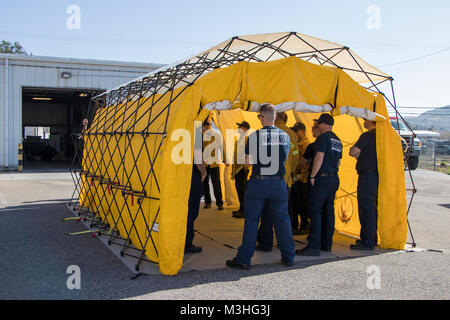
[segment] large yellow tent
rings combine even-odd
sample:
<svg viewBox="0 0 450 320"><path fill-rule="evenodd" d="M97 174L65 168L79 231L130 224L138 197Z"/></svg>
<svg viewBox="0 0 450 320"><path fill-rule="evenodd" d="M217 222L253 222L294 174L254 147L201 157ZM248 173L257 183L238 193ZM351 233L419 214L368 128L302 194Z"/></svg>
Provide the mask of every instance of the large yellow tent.
<svg viewBox="0 0 450 320"><path fill-rule="evenodd" d="M377 148L380 179L378 203L379 242L382 248L404 249L407 233L406 194L401 140L390 124L384 96L379 91L365 89L360 83L369 81L375 89L380 81L392 80L389 76L365 62L346 47L315 38L291 32L285 33L235 37L194 57L162 69L107 92L93 99L90 127L82 133L82 171L76 172L80 211L100 221L103 232L125 240L124 250L133 246L138 252L139 261L145 256L149 260L159 264L161 273L169 275L176 274L182 266L194 143L195 123L211 116L225 138L227 129L235 129L236 123L245 119L256 129L260 127L255 114L262 103L273 103L279 111L287 112L290 124L300 120L310 129L313 119L323 112L330 112L335 118L334 131L344 143L343 158L339 173L341 184L336 196L336 230L355 236L360 235L356 197L357 176L354 159L348 156L348 151L364 130L362 124L364 118L377 121ZM222 171L225 196L229 202L235 202L236 198L227 168L223 166Z"/></svg>

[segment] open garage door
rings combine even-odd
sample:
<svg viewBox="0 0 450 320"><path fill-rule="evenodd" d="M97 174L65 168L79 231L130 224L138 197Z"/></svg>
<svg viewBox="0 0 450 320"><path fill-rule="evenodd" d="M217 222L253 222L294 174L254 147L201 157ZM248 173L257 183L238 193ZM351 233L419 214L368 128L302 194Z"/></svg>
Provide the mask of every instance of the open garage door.
<svg viewBox="0 0 450 320"><path fill-rule="evenodd" d="M24 155L23 162L24 170L30 171L40 171L67 170L71 167L75 152L71 134L73 130L80 126L82 119L86 116L90 100L92 97L104 91L102 90L66 89L32 88L23 87L22 92L22 116L23 150Z"/></svg>

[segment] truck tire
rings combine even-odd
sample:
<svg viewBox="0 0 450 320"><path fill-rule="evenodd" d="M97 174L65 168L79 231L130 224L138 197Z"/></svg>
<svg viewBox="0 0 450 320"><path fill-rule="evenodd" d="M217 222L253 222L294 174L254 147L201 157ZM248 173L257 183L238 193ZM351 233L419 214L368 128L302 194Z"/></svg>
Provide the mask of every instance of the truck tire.
<svg viewBox="0 0 450 320"><path fill-rule="evenodd" d="M419 161L419 157L417 156L410 156L408 159L407 164L408 162L408 166L410 170L414 170L417 169Z"/></svg>

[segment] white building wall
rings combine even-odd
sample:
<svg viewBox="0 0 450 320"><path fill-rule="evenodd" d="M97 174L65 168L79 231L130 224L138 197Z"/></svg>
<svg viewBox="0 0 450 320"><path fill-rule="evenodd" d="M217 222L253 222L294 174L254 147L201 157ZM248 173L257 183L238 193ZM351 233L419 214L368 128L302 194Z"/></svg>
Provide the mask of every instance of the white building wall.
<svg viewBox="0 0 450 320"><path fill-rule="evenodd" d="M22 87L57 88L99 90L107 90L146 74L162 66L161 65L140 63L60 58L3 54L0 54L0 169L17 169L18 144L22 142ZM71 73L71 79L65 79L60 76L64 72ZM8 64L8 82L5 78L5 64L6 60ZM6 86L8 86L7 103L6 99ZM6 111L8 115L6 120Z"/></svg>

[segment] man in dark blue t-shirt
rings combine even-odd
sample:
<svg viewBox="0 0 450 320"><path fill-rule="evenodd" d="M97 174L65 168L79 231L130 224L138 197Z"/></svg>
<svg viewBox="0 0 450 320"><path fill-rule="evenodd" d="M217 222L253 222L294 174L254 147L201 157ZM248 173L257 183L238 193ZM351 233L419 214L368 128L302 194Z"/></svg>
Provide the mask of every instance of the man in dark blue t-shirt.
<svg viewBox="0 0 450 320"><path fill-rule="evenodd" d="M360 235L360 242L349 247L354 250L373 250L377 243L377 207L378 189L379 181L377 163L376 138L376 121L365 120L364 126L368 131L362 134L354 146L350 148L349 155L357 159L356 168L358 175L357 197L358 205L359 218L361 226Z"/></svg>
<svg viewBox="0 0 450 320"><path fill-rule="evenodd" d="M296 255L316 256L320 255L320 250L331 252L332 240L334 232L335 219L334 206L335 194L339 187L339 180L338 173L341 157L342 159L342 141L331 131L335 121L330 114L323 114L317 119L320 134L315 141L313 147L313 157L310 165L311 169L309 187L309 196L308 211L310 219L310 233L308 245L302 249L296 251Z"/></svg>
<svg viewBox="0 0 450 320"><path fill-rule="evenodd" d="M256 245L258 225L264 206L273 220L278 246L281 252L281 262L287 266L293 265L295 247L292 235L291 220L288 211L288 189L284 179L285 171L284 165L289 153L290 141L288 134L282 130L274 126L275 116L275 109L273 105L262 104L258 116L263 126L262 129L256 131L249 136L245 150L247 166L252 165L252 174L247 184L244 199L244 210L245 220L242 244L238 249L236 257L231 260L227 260L226 265L232 268L249 269L251 259L254 253Z"/></svg>

